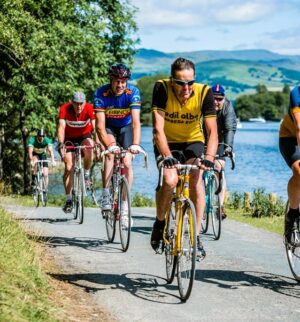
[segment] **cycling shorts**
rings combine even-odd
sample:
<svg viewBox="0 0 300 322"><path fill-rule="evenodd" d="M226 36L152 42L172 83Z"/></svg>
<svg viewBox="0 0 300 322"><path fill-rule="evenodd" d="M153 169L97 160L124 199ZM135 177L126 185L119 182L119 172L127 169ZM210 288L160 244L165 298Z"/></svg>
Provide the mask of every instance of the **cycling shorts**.
<svg viewBox="0 0 300 322"><path fill-rule="evenodd" d="M106 129L107 133L113 135L115 138L118 145L126 149L131 145L132 145L132 126L133 125L129 124L121 128L109 126L111 127L106 127Z"/></svg>
<svg viewBox="0 0 300 322"><path fill-rule="evenodd" d="M33 156L35 156L39 159L37 160L47 160L47 155L45 154L38 154L34 152L33 151ZM48 167L48 162L42 162L42 167Z"/></svg>
<svg viewBox="0 0 300 322"><path fill-rule="evenodd" d="M297 139L294 137L282 137L280 138L279 139L279 148L282 155L288 166L291 167L293 163L299 160L300 162L300 149L297 145Z"/></svg>
<svg viewBox="0 0 300 322"><path fill-rule="evenodd" d="M174 143L170 143L168 144L173 156L174 157L180 161L180 163L184 163L188 160L190 159L199 158L204 154L204 145L203 143L199 141L200 142L194 142ZM154 144L154 152L156 160L160 155L160 154L156 146Z"/></svg>
<svg viewBox="0 0 300 322"><path fill-rule="evenodd" d="M64 143L67 145L81 145L82 141L88 138L91 138L92 139L91 133L87 133L89 134L86 134L82 136L75 138L65 138ZM66 152L73 152L73 150L71 149L66 149Z"/></svg>

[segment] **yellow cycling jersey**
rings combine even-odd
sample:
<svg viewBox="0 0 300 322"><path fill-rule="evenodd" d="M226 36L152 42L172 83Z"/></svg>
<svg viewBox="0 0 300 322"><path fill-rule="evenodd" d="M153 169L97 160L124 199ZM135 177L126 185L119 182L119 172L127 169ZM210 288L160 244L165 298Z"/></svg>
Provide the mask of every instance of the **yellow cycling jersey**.
<svg viewBox="0 0 300 322"><path fill-rule="evenodd" d="M216 117L216 112L214 106L212 93L208 100L209 86L202 84L195 83L193 86L193 92L191 96L183 106L180 103L175 95L169 79L161 80L156 83L154 88L152 106L152 111L160 111L164 112L165 116L164 132L169 143L192 142L205 142L201 119L211 117Z"/></svg>

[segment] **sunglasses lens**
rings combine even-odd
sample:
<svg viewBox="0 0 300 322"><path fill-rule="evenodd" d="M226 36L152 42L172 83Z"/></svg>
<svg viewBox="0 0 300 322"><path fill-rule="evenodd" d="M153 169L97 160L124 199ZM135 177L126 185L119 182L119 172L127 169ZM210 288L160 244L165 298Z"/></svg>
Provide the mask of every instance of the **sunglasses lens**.
<svg viewBox="0 0 300 322"><path fill-rule="evenodd" d="M185 81L174 79L174 81L177 85L181 86L185 86L186 85L190 86L194 84L195 80Z"/></svg>

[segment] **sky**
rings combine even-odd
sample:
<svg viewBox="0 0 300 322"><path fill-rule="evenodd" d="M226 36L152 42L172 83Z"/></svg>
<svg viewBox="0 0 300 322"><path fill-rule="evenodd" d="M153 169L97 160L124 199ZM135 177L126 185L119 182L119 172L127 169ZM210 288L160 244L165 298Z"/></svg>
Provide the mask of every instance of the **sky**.
<svg viewBox="0 0 300 322"><path fill-rule="evenodd" d="M300 0L129 0L137 8L136 19L139 30L138 35L141 41L139 48L153 49L165 52L185 52L201 50L231 50L254 49L266 49L281 54L300 55Z"/></svg>

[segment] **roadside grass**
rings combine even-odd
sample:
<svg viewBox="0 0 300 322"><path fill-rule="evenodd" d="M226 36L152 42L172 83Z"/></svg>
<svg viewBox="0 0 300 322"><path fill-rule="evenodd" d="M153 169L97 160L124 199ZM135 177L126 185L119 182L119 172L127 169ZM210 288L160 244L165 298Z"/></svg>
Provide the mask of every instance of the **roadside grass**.
<svg viewBox="0 0 300 322"><path fill-rule="evenodd" d="M263 217L257 218L259 217L253 217L251 213L246 213L241 209L233 209L229 207L226 207L226 213L228 217L227 218L234 220L251 225L255 227L259 228L282 235L283 235L284 220L284 216Z"/></svg>
<svg viewBox="0 0 300 322"><path fill-rule="evenodd" d="M60 310L49 298L49 293L51 290L48 283L47 278L41 267L35 251L24 230L4 209L0 208L0 247L1 251L0 256L0 321L26 321L35 322L46 321L59 321Z"/></svg>

